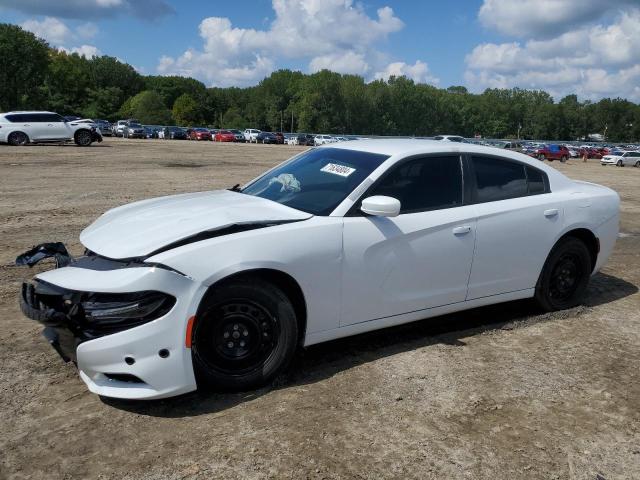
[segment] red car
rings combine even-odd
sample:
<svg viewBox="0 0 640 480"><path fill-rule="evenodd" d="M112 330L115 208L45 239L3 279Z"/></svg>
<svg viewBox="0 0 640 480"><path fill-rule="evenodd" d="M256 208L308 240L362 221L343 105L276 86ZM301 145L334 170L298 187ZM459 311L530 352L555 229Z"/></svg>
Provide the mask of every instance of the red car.
<svg viewBox="0 0 640 480"><path fill-rule="evenodd" d="M602 159L603 155L603 154L599 149L592 147L588 148L580 148L579 153L580 157L583 157L586 150L588 158L601 159Z"/></svg>
<svg viewBox="0 0 640 480"><path fill-rule="evenodd" d="M203 128L195 128L190 130L189 135L189 139L191 140L195 140L199 141L202 140L206 140L211 141L212 139L211 133L207 129Z"/></svg>
<svg viewBox="0 0 640 480"><path fill-rule="evenodd" d="M230 131L226 130L221 130L216 133L214 137L214 141L221 142L233 142L237 139L234 133Z"/></svg>
<svg viewBox="0 0 640 480"><path fill-rule="evenodd" d="M540 160L547 160L551 161L555 160L559 160L562 162L566 162L571 156L569 151L567 147L563 145L551 144L536 150L532 155Z"/></svg>
<svg viewBox="0 0 640 480"><path fill-rule="evenodd" d="M284 134L281 132L277 132L273 135L275 135L277 144L284 144L285 140Z"/></svg>

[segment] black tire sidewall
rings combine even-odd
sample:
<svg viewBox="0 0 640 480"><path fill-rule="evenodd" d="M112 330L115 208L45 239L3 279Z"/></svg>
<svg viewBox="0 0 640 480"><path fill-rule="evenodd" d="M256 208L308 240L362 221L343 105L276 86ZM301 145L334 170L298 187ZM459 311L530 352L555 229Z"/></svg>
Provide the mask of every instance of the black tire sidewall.
<svg viewBox="0 0 640 480"><path fill-rule="evenodd" d="M206 300L197 315L192 336L192 356L194 370L198 386L214 390L237 391L252 389L263 386L273 380L277 374L286 368L294 357L298 341L298 328L294 309L286 295L277 287L261 280L250 281L240 281L226 284L216 288ZM233 375L212 369L198 356L198 349L201 344L198 336L200 332L199 328L206 322L215 321L212 317L211 312L218 305L227 301L241 298L248 299L263 306L277 319L279 328L279 337L275 349L260 368L242 375Z"/></svg>
<svg viewBox="0 0 640 480"><path fill-rule="evenodd" d="M25 133L21 132L13 132L9 135L8 142L9 144L13 146L23 146L27 144L29 140L27 135ZM22 143L18 142L14 140L15 136L19 136L21 135L24 140Z"/></svg>
<svg viewBox="0 0 640 480"><path fill-rule="evenodd" d="M546 311L552 311L561 310L574 307L579 304L587 288L591 274L592 268L590 255L585 243L576 238L568 237L559 241L551 251L545 263L536 287L535 299L541 308ZM567 253L574 253L580 260L583 273L581 277L578 281L578 285L573 295L565 301L559 301L552 299L549 295L549 288L552 273L559 259Z"/></svg>
<svg viewBox="0 0 640 480"><path fill-rule="evenodd" d="M76 145L83 147L90 146L92 142L92 137L91 132L90 132L86 130L80 130L75 133L74 138ZM80 143L79 140L80 135L84 135L82 134L87 134L89 139L89 142L85 143Z"/></svg>

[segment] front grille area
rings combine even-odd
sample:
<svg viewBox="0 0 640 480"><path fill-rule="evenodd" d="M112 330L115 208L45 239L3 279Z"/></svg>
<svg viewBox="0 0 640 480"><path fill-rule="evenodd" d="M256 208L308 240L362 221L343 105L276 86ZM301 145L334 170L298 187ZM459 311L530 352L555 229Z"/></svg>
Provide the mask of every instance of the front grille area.
<svg viewBox="0 0 640 480"><path fill-rule="evenodd" d="M66 289L41 280L36 280L32 283L23 283L20 302L21 308L26 316L45 325L45 337L66 361L75 359L75 350L79 343L133 328L163 316L172 309L176 301L175 297L161 292L149 291L126 293L107 293L85 292Z"/></svg>

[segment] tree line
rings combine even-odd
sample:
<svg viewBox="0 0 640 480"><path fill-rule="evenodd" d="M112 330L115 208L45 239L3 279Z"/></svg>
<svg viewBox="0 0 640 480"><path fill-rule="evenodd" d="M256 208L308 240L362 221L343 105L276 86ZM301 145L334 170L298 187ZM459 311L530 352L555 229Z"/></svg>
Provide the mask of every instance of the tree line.
<svg viewBox="0 0 640 480"><path fill-rule="evenodd" d="M640 140L640 105L621 98L606 98L597 102L579 101L576 95L569 95L556 102L546 91L518 89L488 89L480 94L472 94L463 86L439 88L400 77L366 82L361 76L340 74L326 70L311 74L287 70L276 71L253 87L208 88L200 81L186 77L141 75L133 67L110 56L88 58L51 48L45 41L15 25L0 23L0 111L23 109L53 110L61 114L104 119L135 118L146 124L244 128L249 127L273 131L312 132L338 134L426 136L440 133L457 134L469 137L575 140L592 133L603 133L608 141L629 142Z"/></svg>

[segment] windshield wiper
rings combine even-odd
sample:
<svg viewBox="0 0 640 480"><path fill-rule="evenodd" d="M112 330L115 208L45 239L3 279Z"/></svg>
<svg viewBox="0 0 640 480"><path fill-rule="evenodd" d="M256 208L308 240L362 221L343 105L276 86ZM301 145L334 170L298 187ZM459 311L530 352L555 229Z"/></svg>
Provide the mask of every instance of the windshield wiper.
<svg viewBox="0 0 640 480"><path fill-rule="evenodd" d="M232 187L228 189L229 191L238 192L242 192L242 189L240 188L240 184L237 184Z"/></svg>

